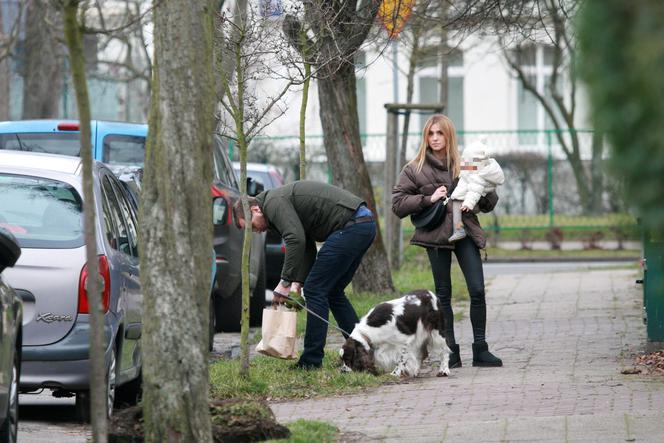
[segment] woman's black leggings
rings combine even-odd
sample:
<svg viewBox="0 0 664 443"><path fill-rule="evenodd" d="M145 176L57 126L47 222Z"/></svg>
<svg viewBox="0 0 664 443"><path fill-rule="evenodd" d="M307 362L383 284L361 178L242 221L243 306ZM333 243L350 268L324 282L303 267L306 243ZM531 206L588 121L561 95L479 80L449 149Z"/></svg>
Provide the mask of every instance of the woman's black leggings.
<svg viewBox="0 0 664 443"><path fill-rule="evenodd" d="M486 308L483 269L479 250L472 239L468 236L455 243L455 249L433 248L427 248L428 254L432 269L436 292L442 304L442 312L445 323L447 338L449 346L456 344L453 322L453 312L451 302L452 287L451 282L451 254L453 250L464 275L470 296L470 317L475 343L485 341L486 317Z"/></svg>

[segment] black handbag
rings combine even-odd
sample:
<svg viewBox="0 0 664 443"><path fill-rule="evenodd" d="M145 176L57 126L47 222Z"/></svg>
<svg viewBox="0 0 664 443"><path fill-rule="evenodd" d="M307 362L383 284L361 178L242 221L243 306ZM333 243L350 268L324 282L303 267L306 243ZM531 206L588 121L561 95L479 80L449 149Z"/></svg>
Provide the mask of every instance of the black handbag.
<svg viewBox="0 0 664 443"><path fill-rule="evenodd" d="M429 231L438 227L444 219L446 212L446 207L447 199L443 200L439 200L430 207L410 216L411 221L415 228Z"/></svg>

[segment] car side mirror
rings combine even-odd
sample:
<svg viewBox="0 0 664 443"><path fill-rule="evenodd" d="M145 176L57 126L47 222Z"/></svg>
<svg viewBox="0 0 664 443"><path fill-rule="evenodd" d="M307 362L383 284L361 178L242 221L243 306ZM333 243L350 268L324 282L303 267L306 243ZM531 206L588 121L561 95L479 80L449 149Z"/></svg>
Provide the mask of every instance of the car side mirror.
<svg viewBox="0 0 664 443"><path fill-rule="evenodd" d="M264 191L264 185L260 181L256 181L256 180L250 177L247 177L247 193L248 195L253 197L259 194Z"/></svg>
<svg viewBox="0 0 664 443"><path fill-rule="evenodd" d="M13 267L21 254L21 249L16 239L13 234L4 228L0 228L0 273L7 267Z"/></svg>
<svg viewBox="0 0 664 443"><path fill-rule="evenodd" d="M229 216L229 208L227 200L223 197L216 197L213 201L213 206L212 210L213 216L213 224L222 226L230 223Z"/></svg>

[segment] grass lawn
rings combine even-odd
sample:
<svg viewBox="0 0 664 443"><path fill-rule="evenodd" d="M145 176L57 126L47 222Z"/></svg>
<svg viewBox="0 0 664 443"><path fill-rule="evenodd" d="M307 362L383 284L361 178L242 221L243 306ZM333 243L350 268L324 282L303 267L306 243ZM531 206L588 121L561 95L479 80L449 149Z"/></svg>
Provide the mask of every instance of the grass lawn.
<svg viewBox="0 0 664 443"><path fill-rule="evenodd" d="M362 389L379 385L395 379L388 375L377 377L367 373L342 373L339 369L339 358L336 350L328 349L325 356L322 370L308 371L290 369L294 362L263 356L257 356L250 362L250 377L246 379L239 377L239 360L220 360L209 367L211 395L215 398L262 398L270 400L279 399L305 398L350 393Z"/></svg>
<svg viewBox="0 0 664 443"><path fill-rule="evenodd" d="M287 424L287 426L291 432L291 437L287 439L271 440L266 440L269 442L306 443L314 442L321 443L331 443L335 441L338 430L336 427L324 422L300 419L294 422Z"/></svg>

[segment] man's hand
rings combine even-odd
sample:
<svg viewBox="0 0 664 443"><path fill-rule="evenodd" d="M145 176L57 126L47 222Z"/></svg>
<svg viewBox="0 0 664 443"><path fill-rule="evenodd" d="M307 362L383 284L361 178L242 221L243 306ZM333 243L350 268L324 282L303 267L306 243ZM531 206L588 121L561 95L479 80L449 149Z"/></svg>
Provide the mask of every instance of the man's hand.
<svg viewBox="0 0 664 443"><path fill-rule="evenodd" d="M468 206L462 205L461 207L461 211L464 212L470 212L471 210L471 208L466 207Z"/></svg>
<svg viewBox="0 0 664 443"><path fill-rule="evenodd" d="M286 295L287 297L291 289L292 284L287 286L283 285L280 281L273 291L273 299L272 304L279 304L284 303L287 299Z"/></svg>
<svg viewBox="0 0 664 443"><path fill-rule="evenodd" d="M439 187L438 187L431 196L430 198L432 203L434 203L441 199L443 199L447 197L447 189L444 185Z"/></svg>
<svg viewBox="0 0 664 443"><path fill-rule="evenodd" d="M273 296L272 303L273 305L285 303L288 299L284 296L277 294L279 293L273 292Z"/></svg>

